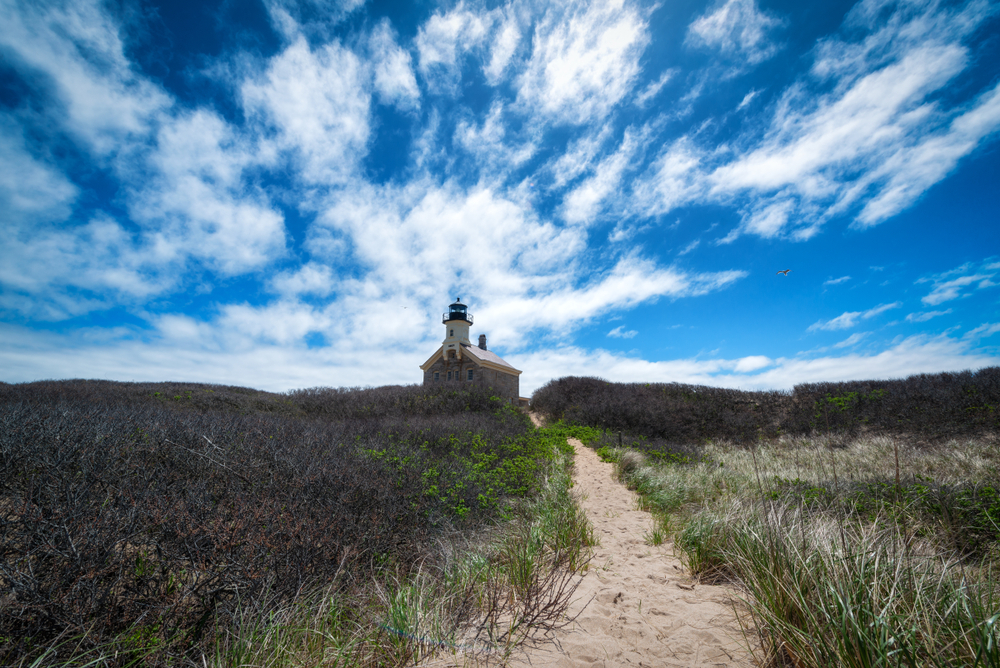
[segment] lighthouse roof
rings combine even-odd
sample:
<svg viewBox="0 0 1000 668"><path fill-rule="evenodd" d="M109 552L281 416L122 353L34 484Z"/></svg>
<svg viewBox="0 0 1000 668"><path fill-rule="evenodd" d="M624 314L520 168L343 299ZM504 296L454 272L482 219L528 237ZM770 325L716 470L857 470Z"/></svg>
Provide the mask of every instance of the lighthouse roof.
<svg viewBox="0 0 1000 668"><path fill-rule="evenodd" d="M476 346L471 346L462 344L463 352L481 361L485 361L517 371L513 366L491 351L482 349Z"/></svg>

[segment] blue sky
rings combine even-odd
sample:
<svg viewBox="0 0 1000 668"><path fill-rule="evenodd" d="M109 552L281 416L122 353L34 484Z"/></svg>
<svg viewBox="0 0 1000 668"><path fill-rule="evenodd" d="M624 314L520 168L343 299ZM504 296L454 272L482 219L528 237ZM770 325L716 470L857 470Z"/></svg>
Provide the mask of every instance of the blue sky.
<svg viewBox="0 0 1000 668"><path fill-rule="evenodd" d="M807 3L763 0L628 2L414 2L346 0L232 0L197 2L0 2L0 381L84 378L213 382L272 389L414 383L444 334L439 315L460 295L494 350L522 370L522 394L563 375L597 375L613 380L674 381L751 388L787 388L799 382L886 377L996 365L1000 348L1000 4L986 0L947 3L918 0Z"/></svg>

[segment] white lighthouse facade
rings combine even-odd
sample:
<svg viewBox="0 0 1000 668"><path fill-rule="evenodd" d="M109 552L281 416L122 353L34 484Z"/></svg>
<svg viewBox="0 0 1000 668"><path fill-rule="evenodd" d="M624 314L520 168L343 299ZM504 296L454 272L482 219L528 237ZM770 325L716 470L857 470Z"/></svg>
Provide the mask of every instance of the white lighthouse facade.
<svg viewBox="0 0 1000 668"><path fill-rule="evenodd" d="M469 337L469 331L473 321L473 316L469 313L466 305L462 304L460 298L449 306L449 311L442 315L442 321L445 326L446 335L442 345L446 349L458 349L461 345L472 346Z"/></svg>
<svg viewBox="0 0 1000 668"><path fill-rule="evenodd" d="M421 367L424 373L423 385L449 384L453 386L470 386L475 385L489 387L499 395L516 404L519 400L519 376L521 372L488 349L485 334L478 336L478 345L472 345L470 338L470 329L474 321L473 316L459 298L449 306L449 310L441 316L445 329L445 337L441 346Z"/></svg>

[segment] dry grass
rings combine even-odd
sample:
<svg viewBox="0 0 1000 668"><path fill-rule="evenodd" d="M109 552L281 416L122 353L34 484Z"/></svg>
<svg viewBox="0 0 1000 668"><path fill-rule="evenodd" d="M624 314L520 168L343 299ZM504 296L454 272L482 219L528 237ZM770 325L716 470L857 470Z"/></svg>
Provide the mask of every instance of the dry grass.
<svg viewBox="0 0 1000 668"><path fill-rule="evenodd" d="M611 452L625 481L640 492L644 505L660 515L661 526L674 527L675 546L693 574L705 580L727 580L743 588L749 611L748 642L761 666L1000 666L1000 583L997 578L1000 530L1000 449L994 436L928 444L897 437L864 436L856 438L780 438L748 450L723 441L706 444L698 460L685 464L655 462L634 451Z"/></svg>

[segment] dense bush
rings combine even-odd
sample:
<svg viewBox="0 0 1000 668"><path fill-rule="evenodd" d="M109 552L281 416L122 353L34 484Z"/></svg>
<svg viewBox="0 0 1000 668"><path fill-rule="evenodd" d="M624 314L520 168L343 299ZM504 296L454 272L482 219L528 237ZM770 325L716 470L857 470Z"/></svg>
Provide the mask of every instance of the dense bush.
<svg viewBox="0 0 1000 668"><path fill-rule="evenodd" d="M596 378L568 377L552 381L534 393L531 406L553 419L654 438L669 443L698 443L708 439L726 439L736 442L748 442L781 434L854 433L860 428L890 433L903 433L930 439L986 432L1000 428L1000 366L975 371L912 376L902 380L809 384L796 386L792 392L761 391L755 392L671 383L613 383Z"/></svg>
<svg viewBox="0 0 1000 668"><path fill-rule="evenodd" d="M313 390L281 395L220 386L69 381L0 386L0 631L0 662L8 663L63 637L87 633L87 643L103 643L128 631L133 645L183 652L210 640L212 629L238 607L280 605L312 582L356 578L374 564L405 563L418 557L420 543L439 526L480 522L503 512L507 500L538 488L539 468L552 450L535 435L526 417L489 395L398 387L351 391Z"/></svg>
<svg viewBox="0 0 1000 668"><path fill-rule="evenodd" d="M862 427L889 433L902 433L929 438L939 438L987 432L1000 428L1000 367L990 367L974 371L916 375L897 380L807 384L796 386L791 397L792 407L786 420L786 429L793 433L807 433L811 430L852 432Z"/></svg>
<svg viewBox="0 0 1000 668"><path fill-rule="evenodd" d="M726 438L742 441L776 433L787 404L786 394L776 392L745 392L737 390L678 384L642 383L613 383L596 378L568 377L552 381L534 393L531 403L534 409L555 419L660 439L670 443L695 443L711 438Z"/></svg>

